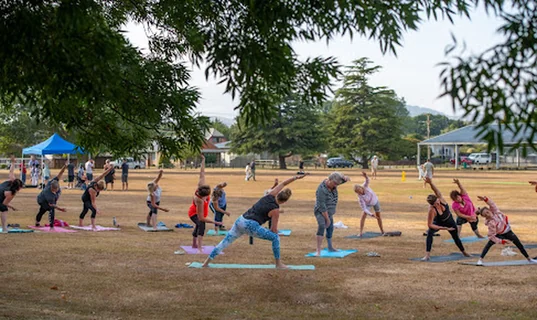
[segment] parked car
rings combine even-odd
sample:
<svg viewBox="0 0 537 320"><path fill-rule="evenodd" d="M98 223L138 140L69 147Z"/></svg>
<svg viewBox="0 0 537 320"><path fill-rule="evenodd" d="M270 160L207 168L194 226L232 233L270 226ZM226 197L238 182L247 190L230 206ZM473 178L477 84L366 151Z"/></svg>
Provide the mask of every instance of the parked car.
<svg viewBox="0 0 537 320"><path fill-rule="evenodd" d="M352 161L346 160L342 158L329 158L327 161L327 167L330 168L351 168L355 165L354 164Z"/></svg>
<svg viewBox="0 0 537 320"><path fill-rule="evenodd" d="M459 164L464 164L462 163L471 164L474 162L471 159L466 156L463 156L459 157ZM451 164L455 164L455 158L450 159L450 161Z"/></svg>
<svg viewBox="0 0 537 320"><path fill-rule="evenodd" d="M468 156L468 158L473 161L471 162L474 164L487 164L492 162L492 156L488 153L473 153Z"/></svg>
<svg viewBox="0 0 537 320"><path fill-rule="evenodd" d="M127 158L126 158L129 169L145 169L146 167L145 161L135 161L134 158L129 158L131 157ZM111 164L115 167L113 168L119 169L121 166L123 162L123 159L118 159L116 160L111 162Z"/></svg>

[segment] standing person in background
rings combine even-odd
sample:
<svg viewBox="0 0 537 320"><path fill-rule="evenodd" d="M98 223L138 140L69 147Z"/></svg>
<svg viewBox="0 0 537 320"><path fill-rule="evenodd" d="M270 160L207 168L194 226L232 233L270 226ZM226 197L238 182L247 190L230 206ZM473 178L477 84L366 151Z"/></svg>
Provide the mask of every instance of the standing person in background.
<svg viewBox="0 0 537 320"><path fill-rule="evenodd" d="M252 177L255 182L256 180L256 174L255 176L256 164L255 159L253 160L252 161L250 165L251 175L251 179Z"/></svg>
<svg viewBox="0 0 537 320"><path fill-rule="evenodd" d="M115 178L115 169L113 165L111 164L109 159L107 159L104 166L104 171L106 171L108 172L105 177L105 180L106 186L105 190L108 189L108 185L110 184L111 186L110 190L113 191L114 182Z"/></svg>
<svg viewBox="0 0 537 320"><path fill-rule="evenodd" d="M77 173L77 183L76 187L79 188L80 188L85 190L86 181L86 177L84 169L84 164L80 164L80 166Z"/></svg>
<svg viewBox="0 0 537 320"><path fill-rule="evenodd" d="M94 160L90 158L85 164L86 180L87 181L91 181L93 180L93 176Z"/></svg>
<svg viewBox="0 0 537 320"><path fill-rule="evenodd" d="M68 183L67 187L68 189L72 189L74 188L74 184L75 172L74 173L75 166L72 161L73 160L69 160L67 165L68 177Z"/></svg>
<svg viewBox="0 0 537 320"><path fill-rule="evenodd" d="M31 180L31 184L34 186L37 186L39 182L39 163L36 161L32 162L31 160L32 164L32 165L30 169Z"/></svg>
<svg viewBox="0 0 537 320"><path fill-rule="evenodd" d="M43 171L44 185L42 185L43 188L47 185L50 178L50 171L49 164L48 160L45 160L43 164Z"/></svg>
<svg viewBox="0 0 537 320"><path fill-rule="evenodd" d="M126 159L123 159L123 162L121 166L122 172L121 181L122 179L122 190L127 191L128 191L128 174L129 166Z"/></svg>
<svg viewBox="0 0 537 320"><path fill-rule="evenodd" d="M371 171L373 179L376 179L377 175L378 165L378 159L376 155L372 157L371 164Z"/></svg>
<svg viewBox="0 0 537 320"><path fill-rule="evenodd" d="M337 187L342 184L350 180L349 178L338 172L332 172L318 187L316 193L316 200L314 210L314 214L318 224L318 228L316 236L317 243L316 244L317 249L316 256L320 256L322 243L326 230L326 237L328 246L328 250L333 252L338 250L334 248L332 243L333 225L333 216L335 216L338 199L338 192Z"/></svg>
<svg viewBox="0 0 537 320"><path fill-rule="evenodd" d="M297 173L301 174L304 174L304 162L305 161L301 160L299 162L299 172Z"/></svg>
<svg viewBox="0 0 537 320"><path fill-rule="evenodd" d="M11 163L9 175L9 179L6 181L0 184L0 215L3 233L8 233L7 224L7 214L9 209L16 211L14 207L10 205L11 200L13 199L18 192L22 189L23 185L21 180L15 178L14 172L16 164L15 163L15 157L11 155Z"/></svg>
<svg viewBox="0 0 537 320"><path fill-rule="evenodd" d="M24 161L22 161L20 165L20 177L23 184L24 186L26 183L27 169L24 163Z"/></svg>
<svg viewBox="0 0 537 320"><path fill-rule="evenodd" d="M430 159L427 159L426 163L423 164L424 178L424 183L423 187L425 188L427 183L426 180L428 179L432 180L433 179L434 171L434 166L431 162Z"/></svg>
<svg viewBox="0 0 537 320"><path fill-rule="evenodd" d="M245 181L249 181L249 180L251 176L251 170L250 163L247 163L247 164L245 168Z"/></svg>

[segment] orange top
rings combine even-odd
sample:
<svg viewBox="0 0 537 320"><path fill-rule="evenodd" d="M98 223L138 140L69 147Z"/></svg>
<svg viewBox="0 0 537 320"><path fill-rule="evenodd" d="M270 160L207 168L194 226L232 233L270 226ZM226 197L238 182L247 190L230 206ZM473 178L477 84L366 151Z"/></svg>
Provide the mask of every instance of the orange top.
<svg viewBox="0 0 537 320"><path fill-rule="evenodd" d="M188 216L191 217L196 215L197 213L197 207L195 203L194 198L192 204L190 207L188 212ZM208 215L209 203L209 197L207 197L207 199L203 201L204 203L204 217L205 219ZM195 196L201 199L201 198L196 192Z"/></svg>

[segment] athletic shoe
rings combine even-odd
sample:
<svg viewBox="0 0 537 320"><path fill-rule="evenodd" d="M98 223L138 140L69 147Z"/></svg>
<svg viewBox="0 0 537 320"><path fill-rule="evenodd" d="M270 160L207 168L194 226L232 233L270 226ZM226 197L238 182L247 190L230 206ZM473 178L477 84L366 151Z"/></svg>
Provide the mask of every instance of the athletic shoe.
<svg viewBox="0 0 537 320"><path fill-rule="evenodd" d="M176 251L175 250L174 254L179 255L184 255L186 252L184 250L180 249Z"/></svg>
<svg viewBox="0 0 537 320"><path fill-rule="evenodd" d="M483 266L483 262L482 259L479 259L477 263L475 263L479 266Z"/></svg>
<svg viewBox="0 0 537 320"><path fill-rule="evenodd" d="M530 258L529 263L535 264L533 263L537 263L537 259L531 259Z"/></svg>

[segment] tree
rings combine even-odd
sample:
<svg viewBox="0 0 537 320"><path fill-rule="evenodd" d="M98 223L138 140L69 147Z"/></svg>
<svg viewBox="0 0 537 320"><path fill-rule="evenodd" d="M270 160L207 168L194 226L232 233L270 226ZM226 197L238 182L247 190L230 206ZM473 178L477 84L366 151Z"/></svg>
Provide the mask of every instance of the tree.
<svg viewBox="0 0 537 320"><path fill-rule="evenodd" d="M243 117L239 118L238 124L233 127L232 134L232 151L238 153L259 153L268 152L277 155L280 163L280 169L287 169L285 159L293 155L298 154L305 156L324 151L325 147L325 143L324 134L321 126L319 126L320 116L319 107L315 106L305 105L299 100L290 96L277 106L275 112L277 116L263 126L258 126L251 123L248 124Z"/></svg>
<svg viewBox="0 0 537 320"><path fill-rule="evenodd" d="M329 40L340 35L361 35L378 41L382 51L396 52L405 30L416 30L424 19L448 18L459 15L469 16L475 5L483 3L486 8L509 21L513 21L505 10L521 14L522 25L504 29L511 37L513 52L521 52L534 43L532 32L526 32L535 14L532 2L517 0L446 0L312 1L248 0L197 1L127 0L12 0L0 2L0 66L0 97L5 108L20 103L32 108L32 115L38 119L47 119L76 133L78 142L89 150L104 145L117 154L143 149L154 140L158 141L164 153L177 154L184 149L200 149L208 122L192 113L199 98L198 90L189 86L190 77L186 61L199 65L206 62L206 76L214 76L227 86L225 91L240 99L237 106L247 123L257 123L275 116L275 104L282 98L294 93L304 104L318 104L325 99L332 78L340 73L336 60L330 57L314 57L301 61L292 49L292 42L299 41ZM122 28L127 21L134 21L144 25L149 37L150 53L145 56L124 39ZM481 83L473 74L446 87L446 91L455 96L456 89ZM519 116L507 110L510 120L530 119L531 114L523 113ZM534 71L530 64L521 64L519 70ZM511 66L510 59L500 59L499 66ZM461 107L466 108L466 99L461 99ZM484 104L490 112L492 104ZM534 75L526 73L530 80Z"/></svg>
<svg viewBox="0 0 537 320"><path fill-rule="evenodd" d="M402 110L404 104L393 91L383 87L373 87L368 84L368 78L379 70L380 66L369 66L372 62L365 57L355 61L353 66L348 67L344 80L343 87L336 92L335 104L332 110L332 121L329 128L331 148L336 152L354 159L361 164L363 168L367 168L369 159L375 154L381 154L390 155L394 145L400 142L402 134L402 119L398 116L405 113Z"/></svg>

